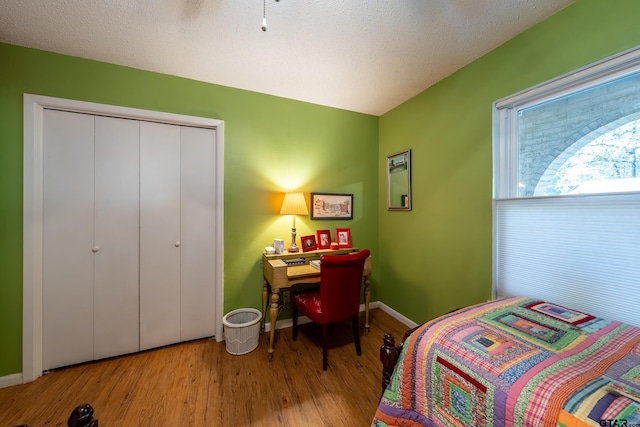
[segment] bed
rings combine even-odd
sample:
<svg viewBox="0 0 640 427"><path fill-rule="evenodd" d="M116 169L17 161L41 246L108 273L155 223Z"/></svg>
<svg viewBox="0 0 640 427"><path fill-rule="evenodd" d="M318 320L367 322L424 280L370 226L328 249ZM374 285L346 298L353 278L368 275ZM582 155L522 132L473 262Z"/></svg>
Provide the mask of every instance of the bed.
<svg viewBox="0 0 640 427"><path fill-rule="evenodd" d="M403 343L395 368L378 406L372 426L559 426L567 427L640 425L640 328L619 322L604 319L537 299L515 297L485 303L461 309L428 322L415 329Z"/></svg>

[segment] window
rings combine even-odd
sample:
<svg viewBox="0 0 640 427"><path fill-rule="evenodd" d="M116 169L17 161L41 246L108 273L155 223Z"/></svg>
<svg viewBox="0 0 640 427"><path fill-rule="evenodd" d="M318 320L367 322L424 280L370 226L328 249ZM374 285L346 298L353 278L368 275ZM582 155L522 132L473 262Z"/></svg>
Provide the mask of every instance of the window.
<svg viewBox="0 0 640 427"><path fill-rule="evenodd" d="M640 171L640 49L635 49L514 95L494 103L494 296L528 295L575 307L594 314L640 325L640 315L633 303L640 300Z"/></svg>

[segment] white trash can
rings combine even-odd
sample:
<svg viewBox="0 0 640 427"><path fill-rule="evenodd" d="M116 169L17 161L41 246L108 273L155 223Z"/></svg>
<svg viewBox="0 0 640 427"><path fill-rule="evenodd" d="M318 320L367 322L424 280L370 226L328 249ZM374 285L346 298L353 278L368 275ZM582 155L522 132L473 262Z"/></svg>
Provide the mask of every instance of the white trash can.
<svg viewBox="0 0 640 427"><path fill-rule="evenodd" d="M254 350L258 345L259 339L260 325L262 314L259 310L252 308L242 308L231 311L223 317L223 324L226 349L230 354L236 355L240 355L248 353Z"/></svg>

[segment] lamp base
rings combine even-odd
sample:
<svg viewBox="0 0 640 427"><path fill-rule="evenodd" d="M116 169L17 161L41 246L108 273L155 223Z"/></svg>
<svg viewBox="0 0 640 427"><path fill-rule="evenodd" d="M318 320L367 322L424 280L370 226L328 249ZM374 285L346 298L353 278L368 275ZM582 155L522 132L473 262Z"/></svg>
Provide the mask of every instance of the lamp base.
<svg viewBox="0 0 640 427"><path fill-rule="evenodd" d="M286 250L289 252L299 252L299 249L296 244L296 229L294 226L292 229L292 239L290 247Z"/></svg>

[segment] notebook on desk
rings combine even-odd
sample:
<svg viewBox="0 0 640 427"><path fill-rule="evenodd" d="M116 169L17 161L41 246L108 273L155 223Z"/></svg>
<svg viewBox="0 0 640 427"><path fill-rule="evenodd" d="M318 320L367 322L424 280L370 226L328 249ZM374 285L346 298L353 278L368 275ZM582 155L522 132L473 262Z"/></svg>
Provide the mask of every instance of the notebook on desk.
<svg viewBox="0 0 640 427"><path fill-rule="evenodd" d="M315 268L320 269L321 263L321 261L319 260L311 260L308 264Z"/></svg>

